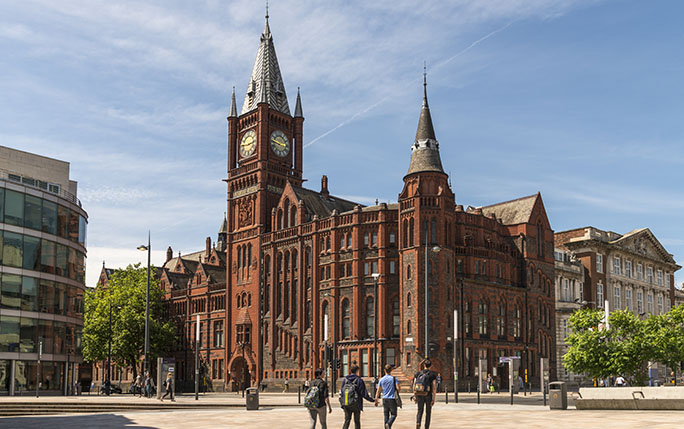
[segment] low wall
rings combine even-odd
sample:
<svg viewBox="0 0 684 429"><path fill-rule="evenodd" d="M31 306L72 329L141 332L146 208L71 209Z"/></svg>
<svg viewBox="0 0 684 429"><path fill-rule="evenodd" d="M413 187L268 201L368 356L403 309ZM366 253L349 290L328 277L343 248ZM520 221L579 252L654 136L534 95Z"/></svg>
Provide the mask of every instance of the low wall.
<svg viewBox="0 0 684 429"><path fill-rule="evenodd" d="M633 410L684 410L684 386L650 387L632 386L628 387L586 388L580 388L579 394L573 394L573 400L577 410L590 409Z"/></svg>

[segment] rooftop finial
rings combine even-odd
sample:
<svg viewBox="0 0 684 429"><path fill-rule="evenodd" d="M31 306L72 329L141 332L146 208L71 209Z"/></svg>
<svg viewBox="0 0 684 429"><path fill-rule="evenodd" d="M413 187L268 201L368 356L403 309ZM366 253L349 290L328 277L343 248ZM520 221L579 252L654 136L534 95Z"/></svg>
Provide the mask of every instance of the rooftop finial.
<svg viewBox="0 0 684 429"><path fill-rule="evenodd" d="M266 5L265 24L264 31L263 35L267 37L270 36L269 18L268 5L268 0L266 1Z"/></svg>
<svg viewBox="0 0 684 429"><path fill-rule="evenodd" d="M428 106L427 95L427 82L426 78L427 74L426 67L426 61L424 61L424 92L423 107L430 107Z"/></svg>
<svg viewBox="0 0 684 429"><path fill-rule="evenodd" d="M269 18L269 16L268 8L269 8L268 0L266 0L266 12L265 17L267 22Z"/></svg>

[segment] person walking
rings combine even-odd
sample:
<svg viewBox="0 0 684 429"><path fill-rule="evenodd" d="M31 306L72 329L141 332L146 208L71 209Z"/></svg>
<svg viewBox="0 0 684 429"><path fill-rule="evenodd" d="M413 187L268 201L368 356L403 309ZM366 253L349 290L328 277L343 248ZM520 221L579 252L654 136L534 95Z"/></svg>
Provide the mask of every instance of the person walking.
<svg viewBox="0 0 684 429"><path fill-rule="evenodd" d="M329 388L327 382L322 379L323 370L319 368L315 370L315 378L311 382L304 401L305 405L308 409L310 417L310 429L316 429L316 420L320 421L321 429L327 429L326 416L326 405L329 413L332 413L332 408L329 399Z"/></svg>
<svg viewBox="0 0 684 429"><path fill-rule="evenodd" d="M423 415L425 413L425 419L424 428L429 429L431 417L431 410L436 398L436 374L430 370L431 362L427 357L422 363L423 369L414 375L412 390L414 394L413 398L417 405L416 429L420 429Z"/></svg>
<svg viewBox="0 0 684 429"><path fill-rule="evenodd" d="M375 397L375 406L378 406L378 402L381 395L382 395L382 401L384 417L384 429L391 429L392 426L397 417L397 407L401 405L398 403L400 387L395 377L390 374L394 367L388 364L384 366L385 375L380 379L378 388Z"/></svg>
<svg viewBox="0 0 684 429"><path fill-rule="evenodd" d="M159 400L163 402L164 398L165 398L169 395L172 402L175 402L173 390L174 390L172 373L168 373L163 385L165 389L165 393L164 394Z"/></svg>
<svg viewBox="0 0 684 429"><path fill-rule="evenodd" d="M144 387L145 391L145 396L146 398L150 398L152 396L152 392L154 387L154 383L153 380L150 375L149 372L146 372L145 375Z"/></svg>
<svg viewBox="0 0 684 429"><path fill-rule="evenodd" d="M283 393L289 393L289 380L287 377L284 382L284 386Z"/></svg>
<svg viewBox="0 0 684 429"><path fill-rule="evenodd" d="M353 416L355 429L361 429L360 417L363 410L363 400L374 402L368 393L364 381L357 375L359 367L355 362L350 368L350 373L343 380L339 397L342 408L345 414L345 420L342 429L348 429Z"/></svg>
<svg viewBox="0 0 684 429"><path fill-rule="evenodd" d="M143 395L143 386L142 375L138 374L134 383L135 388L134 393L135 393L139 396L137 397L142 397Z"/></svg>

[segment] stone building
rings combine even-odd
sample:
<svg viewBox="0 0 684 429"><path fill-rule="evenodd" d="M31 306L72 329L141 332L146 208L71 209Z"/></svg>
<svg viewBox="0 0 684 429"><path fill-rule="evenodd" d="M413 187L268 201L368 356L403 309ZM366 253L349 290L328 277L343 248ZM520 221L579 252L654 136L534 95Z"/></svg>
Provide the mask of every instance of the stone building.
<svg viewBox="0 0 684 429"><path fill-rule="evenodd" d="M555 233L556 248L572 252L585 268L586 277L581 299L593 307L604 308L604 302L608 302L609 310L622 309L632 310L636 315L659 314L667 312L675 302L674 273L681 268L648 228L637 229L623 235L590 227L586 227Z"/></svg>
<svg viewBox="0 0 684 429"><path fill-rule="evenodd" d="M83 301L85 270L87 215L77 197L77 183L69 178L70 164L66 162L0 146L0 395L35 392L37 382L41 390L55 394L72 392L76 383L90 380L89 367L81 366L81 342L83 322Z"/></svg>
<svg viewBox="0 0 684 429"><path fill-rule="evenodd" d="M372 377L377 363L397 364L399 377L412 375L426 355L447 382L453 378L453 310L459 310L459 339L456 352L461 380L472 380L478 357L486 358L489 372L494 372L500 356L520 356L531 377L537 374L540 356L548 358L555 367L553 235L540 194L485 207L464 207L457 203L442 164L425 88L412 153L397 204L380 204L368 207L332 195L325 175L318 191L303 188L303 110L299 91L291 114L267 18L245 97L239 113L234 91L228 117L228 193L225 302L225 379L248 384L264 380L271 386L293 379L291 385L311 376L314 368L327 366L326 349L341 368L328 373L333 378L345 373L352 362L360 363L362 377ZM198 313L205 317L210 308L204 295L186 315L187 324ZM505 380L502 366L498 375Z"/></svg>
<svg viewBox="0 0 684 429"><path fill-rule="evenodd" d="M564 339L570 334L568 322L573 312L581 308L584 297L585 268L572 252L557 247L554 252L555 264L556 318L555 322L556 330L557 375L560 380L571 381L581 381L581 377L567 372L563 365L563 357L569 348Z"/></svg>

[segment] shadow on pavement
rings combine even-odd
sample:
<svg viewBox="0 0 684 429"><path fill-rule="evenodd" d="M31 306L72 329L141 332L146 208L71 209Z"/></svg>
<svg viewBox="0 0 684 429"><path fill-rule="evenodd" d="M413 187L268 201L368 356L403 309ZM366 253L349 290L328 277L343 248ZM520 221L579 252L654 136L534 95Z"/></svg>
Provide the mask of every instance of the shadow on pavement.
<svg viewBox="0 0 684 429"><path fill-rule="evenodd" d="M90 415L72 415L50 416L18 417L0 418L0 428L5 429L41 429L72 428L96 428L101 429L126 428L135 427L141 429L159 429L159 428L148 426L139 426L133 421L126 417L115 414L92 414Z"/></svg>

